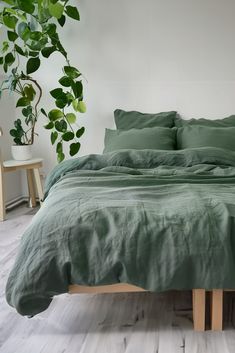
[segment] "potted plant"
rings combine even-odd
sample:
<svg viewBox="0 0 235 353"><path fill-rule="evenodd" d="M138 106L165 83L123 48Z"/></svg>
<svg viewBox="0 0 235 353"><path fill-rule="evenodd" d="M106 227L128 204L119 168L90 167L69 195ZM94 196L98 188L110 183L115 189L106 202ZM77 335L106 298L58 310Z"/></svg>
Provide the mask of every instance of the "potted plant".
<svg viewBox="0 0 235 353"><path fill-rule="evenodd" d="M85 128L77 125L77 113L84 113L86 108L83 98L83 92L82 75L76 67L70 65L67 53L60 40L58 32L58 25L63 27L69 17L79 22L80 18L77 7L69 5L69 0L5 0L0 12L1 30L4 30L6 39L2 41L0 64L7 76L1 84L0 89L0 96L5 89L18 95L16 106L17 110L22 109L9 133L13 138L12 154L15 159L28 159L32 157L31 147L37 134L35 129L38 119L43 115L47 121L45 128L51 131L50 136L52 145L56 145L57 158L60 163L65 157L63 146L67 141L70 145L70 156L76 155L80 148L79 138L83 135ZM40 106L43 91L39 83L32 75L39 69L42 60L47 60L54 52L58 52L65 58L65 64L62 69L63 74L58 80L58 86L49 92L55 102L55 108L47 112L47 109Z"/></svg>

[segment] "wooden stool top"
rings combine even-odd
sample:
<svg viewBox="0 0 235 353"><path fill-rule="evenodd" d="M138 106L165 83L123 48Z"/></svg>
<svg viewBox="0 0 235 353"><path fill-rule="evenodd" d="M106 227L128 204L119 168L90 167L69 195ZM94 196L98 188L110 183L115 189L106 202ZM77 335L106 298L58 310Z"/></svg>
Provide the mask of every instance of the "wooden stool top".
<svg viewBox="0 0 235 353"><path fill-rule="evenodd" d="M32 159L23 161L11 160L3 161L3 165L5 168L18 167L22 166L31 165L39 163L40 163L44 160L41 158L36 158Z"/></svg>

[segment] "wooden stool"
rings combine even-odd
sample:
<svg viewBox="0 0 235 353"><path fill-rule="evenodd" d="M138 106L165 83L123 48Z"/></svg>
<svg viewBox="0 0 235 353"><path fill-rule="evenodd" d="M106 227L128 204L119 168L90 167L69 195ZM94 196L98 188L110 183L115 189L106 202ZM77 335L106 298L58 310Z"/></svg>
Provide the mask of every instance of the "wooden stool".
<svg viewBox="0 0 235 353"><path fill-rule="evenodd" d="M36 207L36 196L34 184L34 178L40 202L43 198L43 190L41 182L39 170L42 166L42 159L38 158L24 161L20 161L12 160L2 162L0 157L0 221L5 221L5 208L4 185L4 174L10 172L21 170L26 170L28 183L30 202L32 207Z"/></svg>

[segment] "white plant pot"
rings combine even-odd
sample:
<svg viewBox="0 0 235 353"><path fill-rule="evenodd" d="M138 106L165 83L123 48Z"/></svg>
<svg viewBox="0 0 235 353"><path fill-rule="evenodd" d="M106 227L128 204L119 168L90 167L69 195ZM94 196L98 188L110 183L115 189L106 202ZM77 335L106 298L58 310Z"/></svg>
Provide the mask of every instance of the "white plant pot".
<svg viewBox="0 0 235 353"><path fill-rule="evenodd" d="M32 146L30 145L13 145L11 149L13 159L19 161L23 161L27 160L32 159Z"/></svg>

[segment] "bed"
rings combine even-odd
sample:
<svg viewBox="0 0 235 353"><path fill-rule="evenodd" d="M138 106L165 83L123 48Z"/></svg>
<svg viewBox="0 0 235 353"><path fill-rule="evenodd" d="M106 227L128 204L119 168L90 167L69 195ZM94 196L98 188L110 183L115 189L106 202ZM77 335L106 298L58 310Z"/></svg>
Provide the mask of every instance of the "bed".
<svg viewBox="0 0 235 353"><path fill-rule="evenodd" d="M205 290L235 288L235 241L234 236L235 218L235 152L220 148L204 147L173 151L147 150L125 150L112 152L101 155L90 155L63 162L54 169L47 180L43 205L24 234L15 264L9 276L6 288L6 297L9 304L14 307L21 315L32 316L48 308L54 296L65 292L110 291L146 290L151 291L184 290L194 290L194 307L201 310L194 312L196 328L200 329L204 324Z"/></svg>

